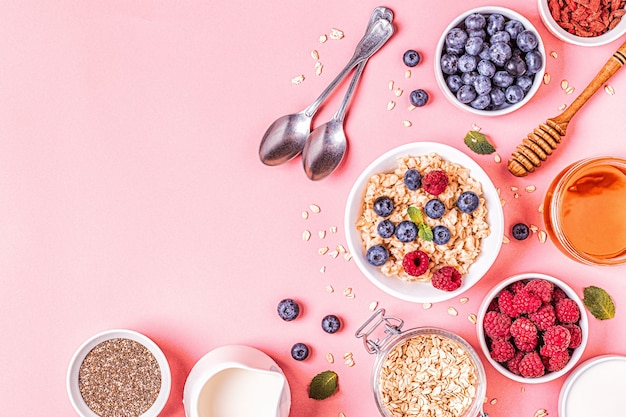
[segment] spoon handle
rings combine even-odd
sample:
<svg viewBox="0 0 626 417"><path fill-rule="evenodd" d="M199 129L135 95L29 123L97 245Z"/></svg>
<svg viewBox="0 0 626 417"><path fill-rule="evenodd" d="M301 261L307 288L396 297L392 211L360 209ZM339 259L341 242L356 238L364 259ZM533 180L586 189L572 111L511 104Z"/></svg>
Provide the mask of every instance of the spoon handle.
<svg viewBox="0 0 626 417"><path fill-rule="evenodd" d="M333 119L339 122L343 122L347 108L350 102L352 96L355 90L366 64L367 59L358 64L355 71L344 97Z"/></svg>

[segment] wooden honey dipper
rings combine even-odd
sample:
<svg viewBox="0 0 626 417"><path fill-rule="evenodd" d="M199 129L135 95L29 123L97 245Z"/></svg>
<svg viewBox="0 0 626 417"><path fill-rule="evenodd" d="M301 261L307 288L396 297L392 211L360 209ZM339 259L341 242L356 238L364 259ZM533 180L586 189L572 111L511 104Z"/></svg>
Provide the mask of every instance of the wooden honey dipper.
<svg viewBox="0 0 626 417"><path fill-rule="evenodd" d="M508 171L518 177L526 176L540 166L557 147L566 133L567 126L573 117L597 90L626 63L626 41L612 56L600 70L588 85L572 103L572 104L559 115L553 118L547 119L546 123L540 125L527 136L512 154L512 158L508 162Z"/></svg>

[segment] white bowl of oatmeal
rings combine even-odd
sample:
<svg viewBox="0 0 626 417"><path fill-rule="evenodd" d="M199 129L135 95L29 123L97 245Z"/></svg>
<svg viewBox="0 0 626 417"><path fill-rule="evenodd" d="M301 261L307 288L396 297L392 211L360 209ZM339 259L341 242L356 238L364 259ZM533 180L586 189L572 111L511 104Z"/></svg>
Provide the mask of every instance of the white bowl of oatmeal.
<svg viewBox="0 0 626 417"><path fill-rule="evenodd" d="M344 219L348 247L359 269L373 284L390 295L408 301L422 303L443 301L456 297L477 283L487 272L497 258L502 242L504 231L503 211L497 191L489 177L475 161L464 153L447 145L433 142L416 142L394 148L374 160L359 176L349 194ZM401 242L395 234L387 238L380 237L377 226L383 219L390 220L397 227L400 223L411 219L408 213L409 205L418 208L422 214L422 221L432 232L438 226L445 226L450 233L450 240L444 244L437 244L433 241L424 240L421 235L409 242ZM427 192L421 187L416 190L408 190L403 182L404 173L410 169L416 169L424 177L430 171L443 171L449 180L444 192L434 196ZM428 258L428 266L422 275L409 275L403 266L403 261L407 254L416 251L424 252ZM455 269L461 277L454 289L440 289L433 286L432 279L435 273L444 267ZM464 192L473 192L479 199L478 207L471 213L459 212L456 201ZM380 196L389 197L393 202L393 214L383 218L373 211L373 202ZM387 252L388 258L381 267L370 263L367 258L367 250L373 246L383 246ZM432 218L425 214L425 204L432 199L440 200L445 206L445 213L439 218Z"/></svg>

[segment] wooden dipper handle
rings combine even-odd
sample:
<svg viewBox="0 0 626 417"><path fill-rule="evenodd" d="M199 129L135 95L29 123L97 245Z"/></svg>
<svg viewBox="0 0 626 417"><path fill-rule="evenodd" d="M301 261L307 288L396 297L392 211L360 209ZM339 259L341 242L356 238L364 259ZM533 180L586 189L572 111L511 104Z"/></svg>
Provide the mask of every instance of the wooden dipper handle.
<svg viewBox="0 0 626 417"><path fill-rule="evenodd" d="M524 140L524 144L518 146L517 151L513 152L513 158L509 160L508 169L514 176L524 176L533 171L535 167L539 167L542 161L546 159L561 141L561 137L565 135L569 123L574 116L582 107L626 62L626 42L624 42L605 64L591 81L572 103L572 104L559 115L549 119L532 133Z"/></svg>

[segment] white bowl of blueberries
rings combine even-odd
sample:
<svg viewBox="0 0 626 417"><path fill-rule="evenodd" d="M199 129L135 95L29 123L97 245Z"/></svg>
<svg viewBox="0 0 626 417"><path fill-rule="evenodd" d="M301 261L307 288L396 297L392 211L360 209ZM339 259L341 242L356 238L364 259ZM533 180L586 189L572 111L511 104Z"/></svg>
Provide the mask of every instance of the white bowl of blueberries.
<svg viewBox="0 0 626 417"><path fill-rule="evenodd" d="M545 69L545 51L542 39L531 22L515 11L501 7L489 6L472 9L455 18L444 31L437 46L435 64L435 74L439 85L445 96L456 106L462 109L479 115L494 116L507 114L518 109L528 102L537 91L542 82Z"/></svg>

